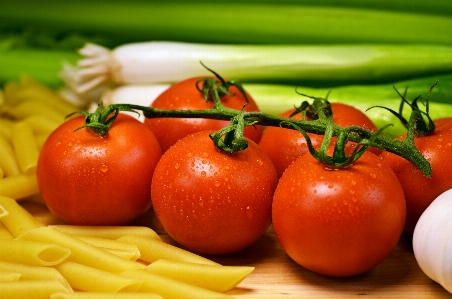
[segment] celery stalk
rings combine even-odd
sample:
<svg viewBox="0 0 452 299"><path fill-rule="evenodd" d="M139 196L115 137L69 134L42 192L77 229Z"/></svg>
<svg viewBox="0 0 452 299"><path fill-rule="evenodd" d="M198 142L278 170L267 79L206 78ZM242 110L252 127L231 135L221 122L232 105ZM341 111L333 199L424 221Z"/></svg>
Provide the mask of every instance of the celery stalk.
<svg viewBox="0 0 452 299"><path fill-rule="evenodd" d="M360 7L319 6L292 4L256 3L198 2L148 1L104 1L46 0L42 1L16 0L3 2L0 17L2 22L11 26L28 26L45 31L97 33L111 38L112 42L109 46L138 41L151 40L173 40L215 43L264 43L268 44L333 43L428 43L452 44L452 36L447 28L452 28L452 18L445 16L402 12L377 9L367 9Z"/></svg>

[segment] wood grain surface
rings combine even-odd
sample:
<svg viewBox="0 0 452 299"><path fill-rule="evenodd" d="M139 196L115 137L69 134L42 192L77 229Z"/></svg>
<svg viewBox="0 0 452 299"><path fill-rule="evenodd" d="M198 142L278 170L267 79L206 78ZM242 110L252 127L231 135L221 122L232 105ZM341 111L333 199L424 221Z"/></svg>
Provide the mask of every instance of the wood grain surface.
<svg viewBox="0 0 452 299"><path fill-rule="evenodd" d="M205 256L223 265L239 265L254 266L255 270L235 288L227 293L237 298L376 298L452 298L452 294L443 289L440 285L428 278L420 269L413 255L410 236L403 235L398 245L388 258L372 270L362 275L348 278L332 278L317 274L303 268L291 260L280 246L271 227L265 235L250 247L237 253L221 256ZM41 202L30 201L20 203L39 220L46 224L60 224L61 222L54 217ZM132 224L148 226L157 231L165 241L178 246L164 231L151 210Z"/></svg>

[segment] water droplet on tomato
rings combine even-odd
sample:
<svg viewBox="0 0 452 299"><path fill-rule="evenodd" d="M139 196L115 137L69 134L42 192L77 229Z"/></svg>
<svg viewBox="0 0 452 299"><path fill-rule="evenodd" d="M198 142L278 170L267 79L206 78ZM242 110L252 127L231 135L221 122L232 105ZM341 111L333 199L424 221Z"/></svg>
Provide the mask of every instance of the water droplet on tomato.
<svg viewBox="0 0 452 299"><path fill-rule="evenodd" d="M187 171L184 175L185 178L188 179L190 178L190 175Z"/></svg>
<svg viewBox="0 0 452 299"><path fill-rule="evenodd" d="M69 146L71 147L73 144L72 142L69 142L68 145Z"/></svg>
<svg viewBox="0 0 452 299"><path fill-rule="evenodd" d="M214 183L215 186L218 187L221 185L219 181L217 179Z"/></svg>
<svg viewBox="0 0 452 299"><path fill-rule="evenodd" d="M202 177L205 177L206 176L206 172L204 171L202 171L201 174Z"/></svg>
<svg viewBox="0 0 452 299"><path fill-rule="evenodd" d="M67 151L65 151L64 150L63 155L66 155L67 153Z"/></svg>
<svg viewBox="0 0 452 299"><path fill-rule="evenodd" d="M179 169L180 168L180 164L178 163L177 162L174 166L175 169Z"/></svg>
<svg viewBox="0 0 452 299"><path fill-rule="evenodd" d="M355 194L355 191L354 190L350 190L349 193L351 194Z"/></svg>
<svg viewBox="0 0 452 299"><path fill-rule="evenodd" d="M372 173L371 175L370 173L371 178L376 178L376 174Z"/></svg>
<svg viewBox="0 0 452 299"><path fill-rule="evenodd" d="M263 161L258 159L258 160L255 161L260 165L263 165Z"/></svg>
<svg viewBox="0 0 452 299"><path fill-rule="evenodd" d="M208 156L208 154L204 152L202 155L202 157L207 158Z"/></svg>
<svg viewBox="0 0 452 299"><path fill-rule="evenodd" d="M102 173L103 171L104 173L108 171L108 169L107 165L103 164L102 164L100 169Z"/></svg>
<svg viewBox="0 0 452 299"><path fill-rule="evenodd" d="M352 185L356 185L356 181L351 181L351 183Z"/></svg>
<svg viewBox="0 0 452 299"><path fill-rule="evenodd" d="M328 184L328 188L333 188L334 186L334 184L330 183Z"/></svg>
<svg viewBox="0 0 452 299"><path fill-rule="evenodd" d="M111 151L109 150L107 150L106 153L107 155L111 155Z"/></svg>

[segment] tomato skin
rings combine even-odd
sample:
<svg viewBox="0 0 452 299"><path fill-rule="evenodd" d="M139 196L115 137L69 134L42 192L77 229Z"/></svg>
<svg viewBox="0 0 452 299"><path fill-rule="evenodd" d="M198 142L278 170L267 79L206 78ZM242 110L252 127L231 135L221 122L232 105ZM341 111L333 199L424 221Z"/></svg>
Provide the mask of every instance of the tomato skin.
<svg viewBox="0 0 452 299"><path fill-rule="evenodd" d="M272 216L274 230L280 243L289 256L300 265L310 270L327 276L344 277L364 273L377 265L389 255L399 241L405 221L406 210L403 190L391 169L372 153L367 152L349 168L338 170L329 170L308 154L297 158L286 170L280 180L274 195Z"/></svg>
<svg viewBox="0 0 452 299"><path fill-rule="evenodd" d="M426 136L415 138L415 144L420 153L425 157L430 164L432 169L432 178L425 177L419 169L407 160L394 154L387 152L382 152L381 157L393 170L401 183L404 190L407 204L407 218L404 232L413 234L415 226L421 215L434 199L447 190L452 188L452 172L450 166L452 163L452 118L445 118L434 121L436 128L433 134Z"/></svg>
<svg viewBox="0 0 452 299"><path fill-rule="evenodd" d="M266 127L258 144L272 160L278 173L280 178L285 170L297 157L309 152L304 136L296 130L274 127ZM331 103L331 107L333 112L333 121L337 124L343 127L357 125L369 130L377 132L377 128L373 122L361 111L349 105L338 103ZM318 149L323 139L323 135L308 133L310 139L314 148ZM295 111L295 107L281 114L281 117L289 118L291 114ZM381 149L371 148L369 150L377 155L381 153ZM297 114L291 118L301 120L301 115ZM349 145L352 146L351 142Z"/></svg>
<svg viewBox="0 0 452 299"><path fill-rule="evenodd" d="M245 248L253 243L263 235L271 223L271 204L274 190L277 184L277 175L273 165L270 160L255 143L249 140L249 147L235 155L224 154L217 149L208 135L210 131L201 131L188 136L182 139L164 153L155 170L152 185L152 199L154 210L163 227L173 239L190 250L200 253L217 255L235 252Z"/></svg>
<svg viewBox="0 0 452 299"><path fill-rule="evenodd" d="M164 152L178 140L188 135L199 131L210 130L218 130L228 125L230 121L196 118L151 118L144 121L155 134ZM150 107L166 109L195 110L208 109L214 107L214 103L205 101L202 94L196 87L197 80L204 77L195 77L172 84L169 88L156 98ZM235 86L230 86L229 91L233 96L224 96L220 98L224 106L235 109L240 110L246 102L245 98ZM249 138L257 143L261 138L263 127L259 126L249 126L245 128L245 137ZM259 111L259 107L247 92L248 104L244 109L246 111Z"/></svg>
<svg viewBox="0 0 452 299"><path fill-rule="evenodd" d="M87 129L72 131L84 124L84 117L80 116L69 120L56 129L48 138L43 146L38 160L37 171L38 186L44 201L52 213L66 223L80 225L123 225L129 223L143 214L151 205L150 191L153 172L156 165L162 154L160 146L153 134L145 125L128 115L120 114L105 137L96 136Z"/></svg>

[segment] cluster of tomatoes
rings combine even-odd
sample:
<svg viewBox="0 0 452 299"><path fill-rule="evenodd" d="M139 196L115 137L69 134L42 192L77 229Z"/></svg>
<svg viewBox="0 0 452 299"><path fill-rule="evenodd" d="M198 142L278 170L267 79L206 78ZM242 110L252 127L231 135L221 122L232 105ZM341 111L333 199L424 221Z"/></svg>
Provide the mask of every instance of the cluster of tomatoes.
<svg viewBox="0 0 452 299"><path fill-rule="evenodd" d="M129 115L120 114L110 128L107 136L97 136L87 129L73 130L84 125L84 117L71 118L50 135L42 149L39 159L37 173L39 187L43 198L51 212L67 223L89 225L115 225L126 224L141 216L152 206L160 222L171 237L190 250L206 254L225 254L238 251L250 245L262 236L272 223L277 238L288 255L302 266L319 273L334 276L350 276L368 271L387 257L396 245L404 229L411 233L422 211L443 191L452 188L451 170L447 167L452 161L452 119L438 120L436 132L428 136L416 138L416 145L432 165L433 177L427 178L409 162L402 158L375 148L370 149L350 167L336 170L328 169L308 153L306 140L299 131L274 127L248 126L244 134L248 139L248 148L233 155L222 152L214 146L209 134L228 125L228 121L192 118L164 118L146 119L143 124ZM196 87L197 78L192 78L173 85L156 99L151 106L158 108L192 110L212 108L214 104L206 101ZM375 126L362 112L348 105L332 103L333 121L340 126L357 125L375 131ZM226 107L242 110L246 97L233 85L221 100ZM245 111L258 111L258 107L250 96ZM318 147L323 136L309 134L314 147ZM289 116L293 111L288 111L283 117Z"/></svg>

